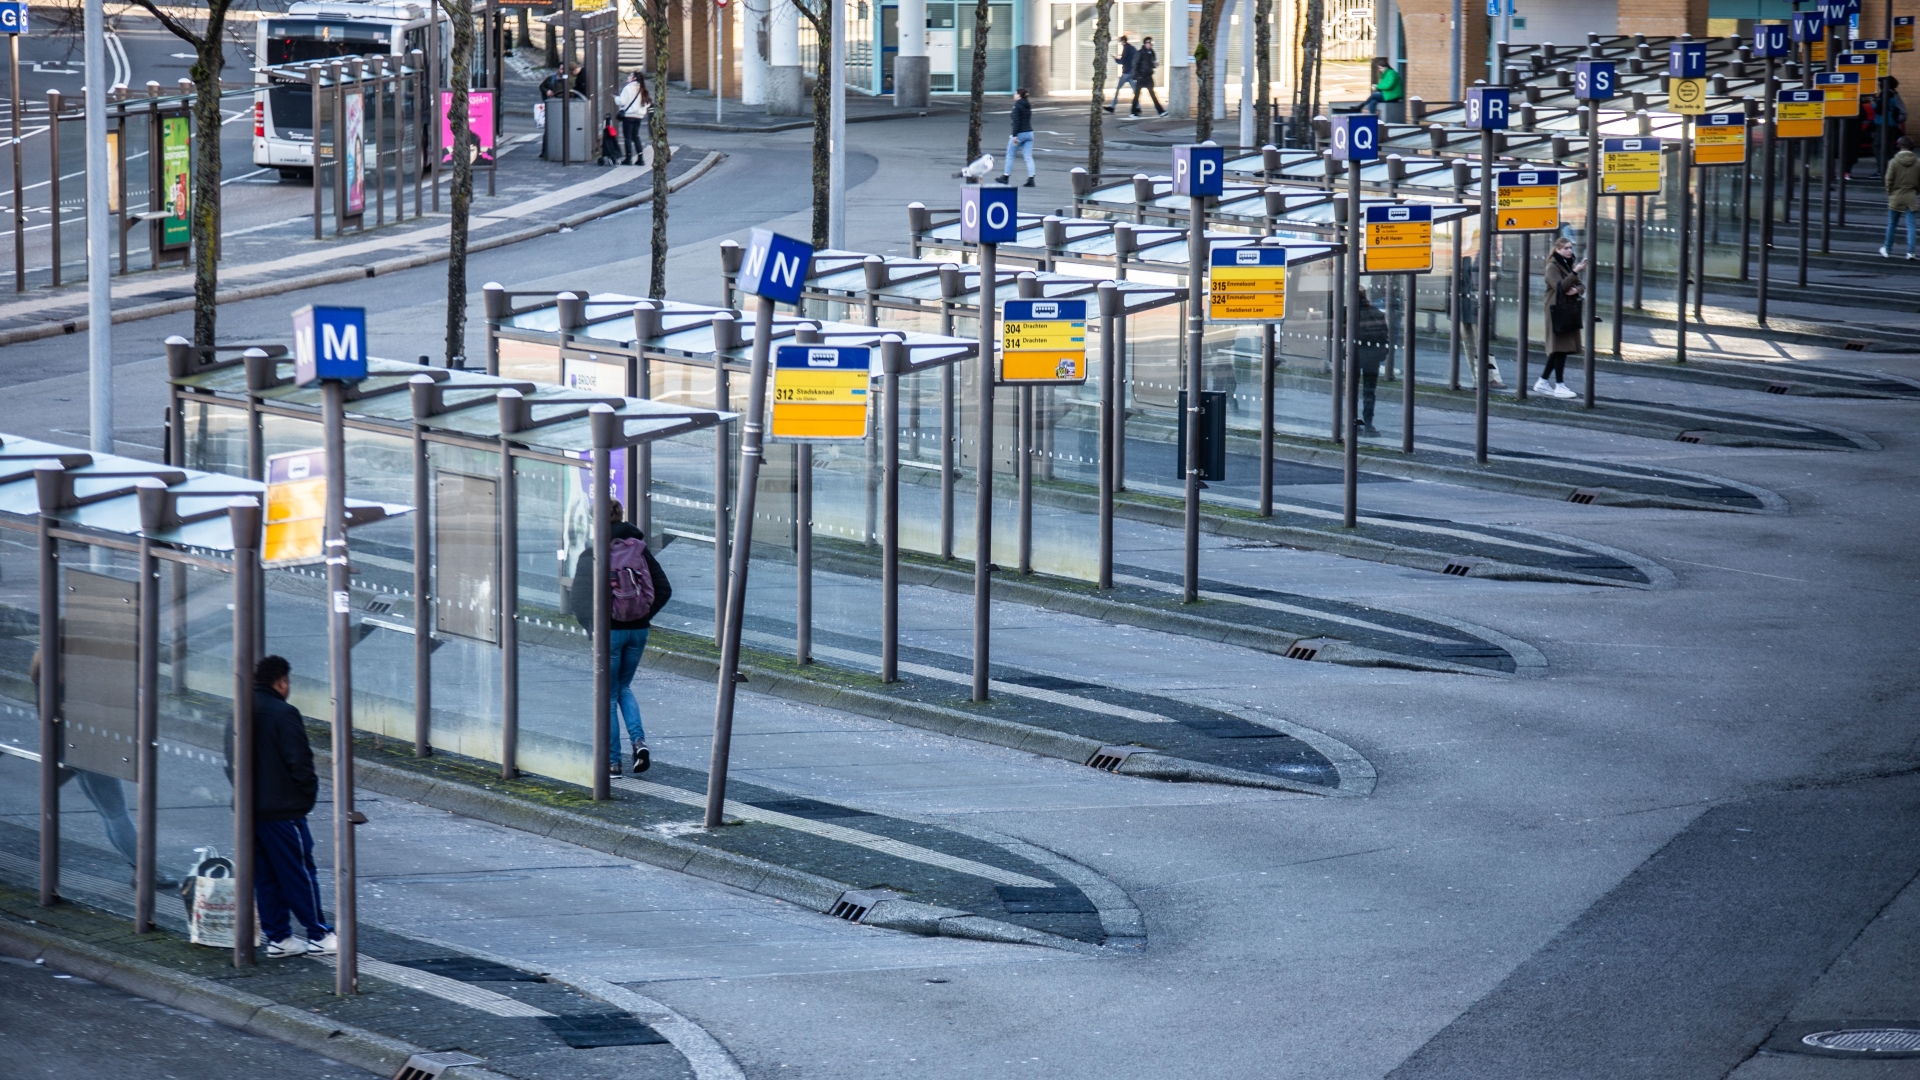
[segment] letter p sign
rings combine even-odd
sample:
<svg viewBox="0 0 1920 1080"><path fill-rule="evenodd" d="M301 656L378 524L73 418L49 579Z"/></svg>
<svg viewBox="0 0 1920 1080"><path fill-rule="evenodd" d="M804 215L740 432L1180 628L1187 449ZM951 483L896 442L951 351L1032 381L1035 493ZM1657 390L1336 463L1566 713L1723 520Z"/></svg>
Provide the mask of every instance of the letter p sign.
<svg viewBox="0 0 1920 1080"><path fill-rule="evenodd" d="M363 308L327 307L308 305L293 313L295 367L297 384L303 386L326 380L355 381L366 378L368 371L365 313Z"/></svg>
<svg viewBox="0 0 1920 1080"><path fill-rule="evenodd" d="M740 271L738 282L741 291L782 303L799 303L813 253L811 246L801 241L762 229L754 229L751 233Z"/></svg>
<svg viewBox="0 0 1920 1080"><path fill-rule="evenodd" d="M1173 185L1175 194L1191 196L1221 196L1224 192L1224 148L1202 144L1173 147Z"/></svg>

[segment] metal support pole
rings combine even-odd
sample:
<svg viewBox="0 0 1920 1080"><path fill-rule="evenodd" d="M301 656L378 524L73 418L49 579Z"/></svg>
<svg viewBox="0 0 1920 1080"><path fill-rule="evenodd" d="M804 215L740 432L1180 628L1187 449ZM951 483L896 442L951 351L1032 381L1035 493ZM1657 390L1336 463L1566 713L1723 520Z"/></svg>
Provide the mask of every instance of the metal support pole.
<svg viewBox="0 0 1920 1080"><path fill-rule="evenodd" d="M40 618L39 633L40 663L38 693L40 768L39 877L39 905L46 908L59 902L60 850L61 844L59 774L63 739L59 706L61 656L58 548L52 534L54 519L44 510L38 517ZM35 468L36 478L44 492L51 474L58 474L59 468Z"/></svg>
<svg viewBox="0 0 1920 1080"><path fill-rule="evenodd" d="M984 242L978 247L981 270L978 309L978 377L973 636L972 701L987 701L990 676L990 637L992 550L992 512L995 346L995 320L997 313L997 243Z"/></svg>
<svg viewBox="0 0 1920 1080"><path fill-rule="evenodd" d="M11 132L12 138L13 214L14 252L16 292L23 292L25 287L24 223L25 218L23 202L24 180L21 133L21 117L23 102L20 86L19 34L8 35L9 52L10 89L12 96Z"/></svg>
<svg viewBox="0 0 1920 1080"><path fill-rule="evenodd" d="M1100 321L1100 391L1099 406L1098 529L1099 543L1097 588L1113 588L1113 549L1114 449L1118 428L1117 419L1118 389L1115 383L1117 372L1115 335L1121 319L1121 295L1113 282L1100 282L1097 287Z"/></svg>
<svg viewBox="0 0 1920 1080"><path fill-rule="evenodd" d="M1601 185L1600 110L1596 102L1589 113L1587 127L1588 141L1585 188L1586 254L1589 269L1586 279L1583 316L1584 337L1583 346L1583 407L1590 409L1595 406L1598 292L1594 285L1599 266L1599 189ZM1619 317L1616 304L1614 332L1618 333ZM1618 271L1618 253L1616 249L1616 279ZM1549 319L1548 332L1554 330Z"/></svg>
<svg viewBox="0 0 1920 1080"><path fill-rule="evenodd" d="M813 508L813 457L810 442L795 443L796 492L796 661L804 665L811 662L813 590L812 548Z"/></svg>
<svg viewBox="0 0 1920 1080"><path fill-rule="evenodd" d="M345 383L335 380L323 382L323 429L327 477L324 545L328 584L329 669L332 704L333 791L336 922L339 950L336 977L336 994L347 997L357 993L357 893L354 825L353 718L351 667L351 584L347 545L345 504L346 472L344 429Z"/></svg>
<svg viewBox="0 0 1920 1080"><path fill-rule="evenodd" d="M1259 517L1271 517L1273 512L1274 455L1277 366L1277 326L1269 321L1261 325L1261 369L1260 472Z"/></svg>
<svg viewBox="0 0 1920 1080"><path fill-rule="evenodd" d="M900 485L899 481L900 371L906 366L907 352L904 340L889 339L883 343L880 353L883 365L882 410L883 466L882 571L881 682L890 684L898 679Z"/></svg>
<svg viewBox="0 0 1920 1080"><path fill-rule="evenodd" d="M949 364L941 368L940 401L940 555L943 561L951 561L954 557L955 515L955 452L957 403L955 365Z"/></svg>
<svg viewBox="0 0 1920 1080"><path fill-rule="evenodd" d="M730 561L727 530L729 524L727 495L731 471L727 429L723 425L715 427L714 496L714 638L716 646L721 645L724 634L723 615L726 607ZM730 404L730 378L726 369L724 351L715 349L713 366L716 411L728 411Z"/></svg>
<svg viewBox="0 0 1920 1080"><path fill-rule="evenodd" d="M1463 259L1463 231L1464 217L1450 224L1452 257L1448 278L1449 295L1448 300L1449 333L1448 344L1449 371L1448 388L1454 392L1460 389L1461 358L1463 345L1461 332L1463 288L1461 277L1461 266ZM1464 193L1457 185L1453 196L1456 203L1463 201Z"/></svg>
<svg viewBox="0 0 1920 1080"><path fill-rule="evenodd" d="M340 236L344 232L347 215L347 187L346 166L349 159L345 145L344 103L346 99L344 66L338 62L328 65L328 76L332 84L333 178L333 235Z"/></svg>
<svg viewBox="0 0 1920 1080"><path fill-rule="evenodd" d="M1034 387L1021 385L1017 392L1016 476L1017 480L1017 535L1018 571L1022 576L1032 574L1031 550L1032 544L1032 470L1034 451L1034 420L1035 408Z"/></svg>
<svg viewBox="0 0 1920 1080"><path fill-rule="evenodd" d="M1773 239L1776 153L1779 144L1777 132L1777 84L1775 80L1775 59L1767 57L1764 69L1764 109L1765 131L1759 242L1758 247L1758 274L1756 282L1756 314L1758 323L1765 327L1768 317L1769 283L1769 265Z"/></svg>
<svg viewBox="0 0 1920 1080"><path fill-rule="evenodd" d="M143 934L153 930L155 849L157 830L157 758L159 599L158 568L151 535L159 529L165 505L165 481L147 476L136 482L142 529L138 551L137 670L135 760L136 784L136 853L134 873L135 932ZM236 631L247 608L240 604L240 579L236 573ZM243 641L250 645L251 626L243 634L235 633L236 657ZM236 818L241 804L236 800Z"/></svg>
<svg viewBox="0 0 1920 1080"><path fill-rule="evenodd" d="M264 602L258 578L262 511L259 502L250 496L232 499L227 509L233 542L234 614L232 625L234 694L233 764L234 812L233 862L236 896L233 966L246 967L255 964L255 843L255 727L253 709L255 655L251 638L255 610ZM151 867L141 880L151 887ZM143 794L142 812L147 809Z"/></svg>
<svg viewBox="0 0 1920 1080"><path fill-rule="evenodd" d="M590 406L589 415L592 446L592 539L594 555L591 660L593 691L591 703L592 758L591 771L593 800L604 801L610 798L610 764L616 753L612 728L612 676L610 671L611 599L610 547L612 526L610 481L612 447L620 424L611 407L603 403Z"/></svg>
<svg viewBox="0 0 1920 1080"><path fill-rule="evenodd" d="M1822 207L1821 244L1821 254L1831 254L1831 242L1834 178L1834 165L1836 136L1839 126L1837 121L1829 121L1823 125L1823 133L1821 149Z"/></svg>
<svg viewBox="0 0 1920 1080"><path fill-rule="evenodd" d="M1798 225L1798 245L1796 275L1797 288L1806 289L1810 233L1811 190L1812 186L1811 161L1814 145L1804 144L1800 147L1799 164L1801 207Z"/></svg>
<svg viewBox="0 0 1920 1080"><path fill-rule="evenodd" d="M518 408L523 395L511 386L498 394L501 435L498 451L499 563L498 637L501 657L501 729L500 760L502 780L518 776L517 763L519 706L518 679L518 562L519 556L517 476L508 436L517 430Z"/></svg>
<svg viewBox="0 0 1920 1080"><path fill-rule="evenodd" d="M1521 233L1520 238L1519 266L1516 276L1517 309L1516 376L1515 391L1518 399L1523 400L1527 398L1527 380L1530 357L1530 302L1532 233Z"/></svg>
<svg viewBox="0 0 1920 1080"><path fill-rule="evenodd" d="M1493 254L1493 206L1495 199L1493 161L1493 130L1482 130L1481 139L1480 246L1477 289L1479 308L1477 324L1477 348L1475 358L1475 462L1483 465L1488 462L1488 408L1489 404L1488 369L1493 365L1490 353L1492 324L1494 314L1490 284L1490 265Z"/></svg>
<svg viewBox="0 0 1920 1080"><path fill-rule="evenodd" d="M1330 437L1336 444L1344 442L1346 433L1343 417L1345 374L1347 366L1347 340L1342 332L1346 324L1345 316L1348 272L1347 261L1342 255L1334 261L1331 290L1329 295L1327 336L1328 362L1330 377ZM1347 230L1344 237L1351 243L1352 237L1351 230ZM1344 204L1335 204L1337 209L1344 210Z"/></svg>
<svg viewBox="0 0 1920 1080"><path fill-rule="evenodd" d="M436 610L432 590L433 552L428 508L431 500L431 461L424 422L427 418L428 390L435 384L430 376L419 373L410 379L413 407L412 444L414 509L412 515L414 618L414 754L421 759L432 755L432 680L431 661Z"/></svg>
<svg viewBox="0 0 1920 1080"><path fill-rule="evenodd" d="M1646 196L1635 196L1635 214L1633 228L1633 259L1632 264L1633 298L1632 308L1637 311L1644 310L1643 299L1643 265L1646 213Z"/></svg>
<svg viewBox="0 0 1920 1080"><path fill-rule="evenodd" d="M1689 279L1691 268L1692 175L1691 154L1692 117L1683 115L1680 153L1680 181L1677 208L1679 212L1678 231L1678 256L1676 264L1676 362L1684 364L1686 360L1687 338L1687 311Z"/></svg>
<svg viewBox="0 0 1920 1080"><path fill-rule="evenodd" d="M762 453L762 430L766 407L765 394L775 301L765 296L756 297L755 326L752 348L748 407L740 418L743 425L740 473L736 500L735 531L725 609L708 786L705 827L712 830L722 824L744 615L755 500Z"/></svg>
<svg viewBox="0 0 1920 1080"><path fill-rule="evenodd" d="M1694 197L1696 204L1693 211L1697 226L1693 249L1692 299L1695 325L1704 325L1705 259L1708 242L1708 217L1710 178L1712 174L1706 167L1694 166L1699 182L1695 187ZM1698 125L1696 120L1694 126L1696 134Z"/></svg>
<svg viewBox="0 0 1920 1080"><path fill-rule="evenodd" d="M846 212L848 173L846 161L847 42L846 7L845 3L831 3L830 14L829 170L828 238L830 247L844 249L846 242ZM716 85L716 100L720 94Z"/></svg>
<svg viewBox="0 0 1920 1080"><path fill-rule="evenodd" d="M62 221L61 209L60 134L60 123L62 108L62 94L56 89L49 89L48 94L48 118L47 133L50 164L48 181L49 195L51 262L51 283L56 288L63 284Z"/></svg>
<svg viewBox="0 0 1920 1080"><path fill-rule="evenodd" d="M1401 371L1403 403L1402 432L1402 452L1411 455L1415 449L1415 410L1417 286L1419 277L1410 273L1407 278L1405 313L1405 352Z"/></svg>
<svg viewBox="0 0 1920 1080"><path fill-rule="evenodd" d="M1205 271L1208 255L1206 235L1205 195L1190 196L1188 291L1187 302L1187 347L1185 388L1186 438L1183 449L1184 503L1183 603L1193 603L1198 601L1200 464L1199 453L1204 332Z"/></svg>
<svg viewBox="0 0 1920 1080"><path fill-rule="evenodd" d="M1615 197L1614 252L1612 275L1612 356L1616 361L1621 359L1624 333L1624 287L1626 239L1626 196ZM1586 379L1585 407L1594 407L1595 374L1590 370Z"/></svg>
<svg viewBox="0 0 1920 1080"><path fill-rule="evenodd" d="M1746 155L1742 162L1739 184L1739 207L1741 240L1738 280L1743 282L1751 280L1752 236L1751 232L1752 206L1751 123L1749 119L1745 145Z"/></svg>
<svg viewBox="0 0 1920 1080"><path fill-rule="evenodd" d="M1348 161L1348 174L1346 246L1341 258L1348 268L1345 302L1344 336L1347 343L1344 381L1335 392L1345 400L1343 472L1343 525L1347 528L1357 527L1357 485L1360 412L1359 340L1358 311L1361 296L1360 273L1361 222L1360 199L1362 162Z"/></svg>

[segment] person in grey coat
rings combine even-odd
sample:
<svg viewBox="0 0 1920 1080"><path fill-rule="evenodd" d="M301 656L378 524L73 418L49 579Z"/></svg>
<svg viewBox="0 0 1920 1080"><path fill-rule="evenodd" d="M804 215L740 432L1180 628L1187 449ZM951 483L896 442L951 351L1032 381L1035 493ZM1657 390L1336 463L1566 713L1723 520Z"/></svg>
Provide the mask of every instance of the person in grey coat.
<svg viewBox="0 0 1920 1080"><path fill-rule="evenodd" d="M1548 363L1533 388L1536 393L1562 398L1573 398L1577 394L1565 385L1565 365L1569 354L1582 351L1583 345L1580 323L1584 313L1583 305L1584 285L1581 277L1587 265L1585 260L1575 261L1574 245L1570 237L1558 237L1545 268L1543 302L1546 309L1548 336Z"/></svg>

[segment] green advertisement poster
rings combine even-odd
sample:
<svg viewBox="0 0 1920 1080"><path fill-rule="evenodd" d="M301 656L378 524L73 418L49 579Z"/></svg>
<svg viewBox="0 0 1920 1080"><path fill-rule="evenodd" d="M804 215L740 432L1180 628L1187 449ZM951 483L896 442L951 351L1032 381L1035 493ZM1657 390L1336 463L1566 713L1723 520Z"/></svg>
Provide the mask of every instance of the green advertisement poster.
<svg viewBox="0 0 1920 1080"><path fill-rule="evenodd" d="M189 217L190 125L186 116L162 119L161 189L167 214L162 224L162 244L166 249L187 245L190 239Z"/></svg>

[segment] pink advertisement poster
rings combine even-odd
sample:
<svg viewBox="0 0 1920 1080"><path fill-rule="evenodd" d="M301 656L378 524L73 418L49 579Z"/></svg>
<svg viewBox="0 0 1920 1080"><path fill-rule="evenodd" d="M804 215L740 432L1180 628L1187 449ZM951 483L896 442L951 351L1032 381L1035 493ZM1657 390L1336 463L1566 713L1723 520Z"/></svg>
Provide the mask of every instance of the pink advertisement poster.
<svg viewBox="0 0 1920 1080"><path fill-rule="evenodd" d="M468 95L469 126L478 146L478 159L493 161L495 122L495 95L493 90L469 90ZM453 96L451 91L441 91L441 102L443 161L450 161L453 136L450 114Z"/></svg>

